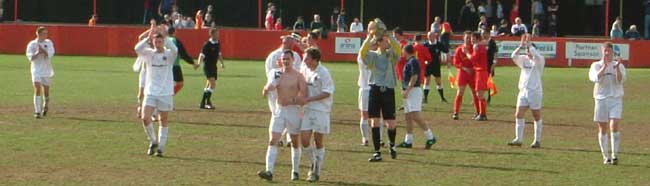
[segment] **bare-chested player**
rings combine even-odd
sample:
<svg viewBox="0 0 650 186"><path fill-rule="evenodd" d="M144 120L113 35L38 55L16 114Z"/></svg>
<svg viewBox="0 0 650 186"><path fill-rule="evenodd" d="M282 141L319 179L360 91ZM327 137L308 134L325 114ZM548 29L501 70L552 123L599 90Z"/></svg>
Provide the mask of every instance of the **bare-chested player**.
<svg viewBox="0 0 650 186"><path fill-rule="evenodd" d="M300 133L301 123L300 113L301 109L299 102L306 94L306 82L304 77L296 70L292 67L293 57L293 51L284 49L281 58L281 74L275 74L269 79L262 92L265 98L270 91L277 90L277 107L271 121L269 128L270 136L270 141L267 149L266 158L266 169L258 172L259 177L270 181L273 177L273 171L274 165L278 152L278 141L280 140L282 131L286 128L292 139L292 149L291 153L292 157L292 180L298 180L299 165L301 150L298 137Z"/></svg>

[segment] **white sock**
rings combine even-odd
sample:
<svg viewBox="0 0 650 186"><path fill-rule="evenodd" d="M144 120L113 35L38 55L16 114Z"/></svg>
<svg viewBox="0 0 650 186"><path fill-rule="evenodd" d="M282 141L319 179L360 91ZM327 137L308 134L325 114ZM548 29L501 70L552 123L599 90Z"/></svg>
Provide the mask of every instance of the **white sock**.
<svg viewBox="0 0 650 186"><path fill-rule="evenodd" d="M286 139L287 143L292 143L291 135L287 132L286 135Z"/></svg>
<svg viewBox="0 0 650 186"><path fill-rule="evenodd" d="M618 150L619 152L620 136L620 132L612 132L611 135L612 153L612 158L615 159L617 158Z"/></svg>
<svg viewBox="0 0 650 186"><path fill-rule="evenodd" d="M534 132L535 130L534 137L534 141L537 142L541 142L541 138L543 129L543 120L540 119L539 121L535 121L534 124Z"/></svg>
<svg viewBox="0 0 650 186"><path fill-rule="evenodd" d="M143 125L144 130L147 137L150 142L150 143L157 144L157 140L155 131L153 127L153 124L148 124L150 125Z"/></svg>
<svg viewBox="0 0 650 186"><path fill-rule="evenodd" d="M45 96L43 100L43 107L48 107L49 100L49 96Z"/></svg>
<svg viewBox="0 0 650 186"><path fill-rule="evenodd" d="M161 127L163 126L159 127L158 140L158 149L161 151L163 151L165 146L167 142L168 134L168 127ZM151 124L150 126L152 126Z"/></svg>
<svg viewBox="0 0 650 186"><path fill-rule="evenodd" d="M316 149L316 164L317 166L315 172L319 176L322 169L325 156L325 149L323 148L319 149Z"/></svg>
<svg viewBox="0 0 650 186"><path fill-rule="evenodd" d="M601 152L603 156L604 159L610 159L609 152L609 146L608 141L609 143L608 134L605 134L599 133L598 138L599 136L599 141Z"/></svg>
<svg viewBox="0 0 650 186"><path fill-rule="evenodd" d="M432 132L431 129L428 129L428 130L424 132L424 134L427 139L428 140L432 140L434 137Z"/></svg>
<svg viewBox="0 0 650 186"><path fill-rule="evenodd" d="M34 103L35 113L40 113L42 112L41 107L41 96L34 96Z"/></svg>
<svg viewBox="0 0 650 186"><path fill-rule="evenodd" d="M299 167L302 153L302 149L299 147L297 148L291 148L292 167L292 172L294 172L298 173L299 171Z"/></svg>
<svg viewBox="0 0 650 186"><path fill-rule="evenodd" d="M369 127L368 120L366 119L361 119L360 124L360 128L363 142L369 141L368 139Z"/></svg>
<svg viewBox="0 0 650 186"><path fill-rule="evenodd" d="M273 173L274 164L278 153L278 147L274 145L269 145L267 149L266 160L266 171Z"/></svg>
<svg viewBox="0 0 650 186"><path fill-rule="evenodd" d="M415 135L407 133L405 136L404 142L408 144L412 144L413 140L413 136Z"/></svg>
<svg viewBox="0 0 650 186"><path fill-rule="evenodd" d="M525 120L526 119L516 119L516 127L515 125L516 132L516 136L515 141L520 142L522 142L524 136Z"/></svg>
<svg viewBox="0 0 650 186"><path fill-rule="evenodd" d="M437 90L442 90L444 88L442 86L438 85L436 85Z"/></svg>
<svg viewBox="0 0 650 186"><path fill-rule="evenodd" d="M309 147L303 147L305 155L309 160L310 161L311 169L312 173L314 171L316 171L312 169L315 168L315 151L314 147L310 145Z"/></svg>

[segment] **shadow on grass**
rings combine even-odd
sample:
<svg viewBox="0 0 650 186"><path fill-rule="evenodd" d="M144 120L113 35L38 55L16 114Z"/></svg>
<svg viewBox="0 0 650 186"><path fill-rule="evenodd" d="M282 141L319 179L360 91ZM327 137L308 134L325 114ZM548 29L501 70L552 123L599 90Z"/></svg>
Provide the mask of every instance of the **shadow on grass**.
<svg viewBox="0 0 650 186"><path fill-rule="evenodd" d="M541 173L554 174L558 174L560 173L556 171L542 170L538 169L516 168L503 167L491 166L476 165L464 164L442 163L440 162L429 162L413 160L407 160L402 160L401 161L414 163L430 165L438 166L451 167L469 168L476 169L496 170L499 171L515 171L532 172Z"/></svg>
<svg viewBox="0 0 650 186"><path fill-rule="evenodd" d="M367 154L369 158L374 152L374 151L371 146L370 148L369 146L368 150L357 150L339 149L327 149L328 151L341 152L348 153ZM408 152L404 152L404 150L400 150L400 148L398 148L398 158L400 155L404 155L415 156L416 154ZM384 150L388 148L386 146L382 152L383 155L388 155L387 150Z"/></svg>
<svg viewBox="0 0 650 186"><path fill-rule="evenodd" d="M362 183L353 183L338 181L320 181L316 183L319 183L325 185L333 185L350 186L386 186L392 186L394 185L386 184L380 184Z"/></svg>
<svg viewBox="0 0 650 186"><path fill-rule="evenodd" d="M475 150L471 150L453 149L443 149L435 148L432 150L439 152L455 152L466 153L475 154L494 155L529 155L529 154L518 152L505 152L491 151Z"/></svg>
<svg viewBox="0 0 650 186"><path fill-rule="evenodd" d="M265 126L248 125L236 124L215 123L201 122L179 121L175 121L172 123L176 123L181 125L185 124L187 125L208 126L214 126L231 127L252 128L269 128ZM54 118L59 118L78 121L96 122L100 122L121 123L132 123L134 122L139 123L139 121L127 120L122 120L100 119L91 118L69 117L56 117Z"/></svg>
<svg viewBox="0 0 650 186"><path fill-rule="evenodd" d="M544 147L543 149L558 151L572 152L576 152L595 153L601 153L601 151L595 148L594 149L596 150L588 149L578 149L560 148L552 148ZM628 152L619 152L619 154L627 155L642 156L650 156L650 154L646 153Z"/></svg>
<svg viewBox="0 0 650 186"><path fill-rule="evenodd" d="M164 157L164 158L177 160L188 161L204 162L223 163L246 164L253 165L258 165L262 168L266 165L265 162L255 162L247 161L233 160L229 160L213 159L207 158L187 157L167 156ZM293 166L290 164L282 163L278 163L276 160L275 166L289 167ZM301 164L299 168L310 169L310 166L305 164Z"/></svg>

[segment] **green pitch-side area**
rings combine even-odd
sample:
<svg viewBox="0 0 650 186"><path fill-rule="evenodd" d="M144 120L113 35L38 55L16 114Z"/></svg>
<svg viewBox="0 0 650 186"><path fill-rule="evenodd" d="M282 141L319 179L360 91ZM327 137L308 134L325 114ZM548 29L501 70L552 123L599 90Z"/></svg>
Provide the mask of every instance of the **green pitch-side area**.
<svg viewBox="0 0 650 186"><path fill-rule="evenodd" d="M138 75L130 69L134 59L117 57L56 56L53 60L55 72L50 99L50 111L44 119L33 119L32 89L28 61L24 55L0 55L0 185L279 185L310 184L304 181L290 182L290 149L285 147L281 150L276 165L273 183L258 179L256 171L264 169L270 115L267 104L261 93L265 80L263 62L226 60L226 70L220 69L215 93L212 98L217 110L198 110L205 80L201 73L184 64L185 87L174 99L176 109L170 116L170 135L164 158L150 157L145 154L148 144L140 122L135 116ZM546 68L543 76L544 96L543 117L545 125L541 149L531 149L526 146L532 142L532 116L528 113L524 147L510 147L506 145L514 136L514 117L519 69L512 67L498 67L495 80L499 90L488 109L489 122L479 122L468 119L474 114L468 90L459 121L451 120L452 103L440 103L436 90L431 91L428 104L424 104L424 118L431 124L438 141L431 150L424 150L424 134L416 127L414 149L398 149L398 159L394 160L387 158L381 163L368 163L373 148L361 146L357 105L357 65L349 63L324 63L334 78L336 87L331 134L326 139L326 161L318 184L329 185L648 185L650 181L650 141L646 139L650 131L648 124L650 109L650 69L629 69L625 90L619 166L603 166L597 139L597 127L592 123L593 113L592 83L588 81L586 68ZM402 141L405 133L404 115L398 111L398 141ZM309 162L303 155L300 180L306 179ZM445 82L445 96L452 102L455 91Z"/></svg>

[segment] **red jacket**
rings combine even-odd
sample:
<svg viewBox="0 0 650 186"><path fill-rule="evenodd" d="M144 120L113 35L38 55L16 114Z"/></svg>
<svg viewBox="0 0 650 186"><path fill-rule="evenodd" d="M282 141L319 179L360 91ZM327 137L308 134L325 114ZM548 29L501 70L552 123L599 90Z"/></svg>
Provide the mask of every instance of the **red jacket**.
<svg viewBox="0 0 650 186"><path fill-rule="evenodd" d="M417 42L412 46L414 46L415 56L418 61L419 61L420 67L421 72L419 77L421 82L424 82L425 76L424 78L425 74L426 64L432 61L432 58L429 52L428 48L425 47L425 46L418 42Z"/></svg>

